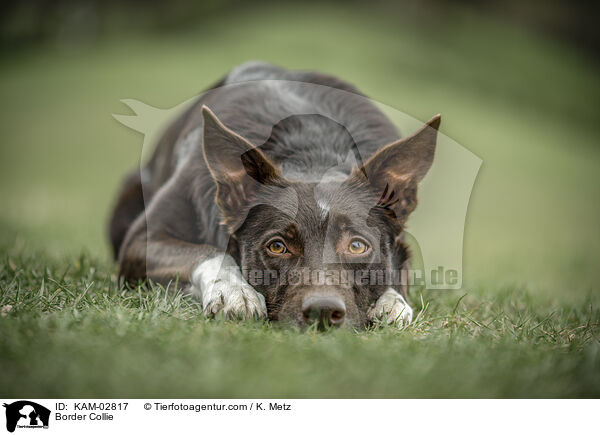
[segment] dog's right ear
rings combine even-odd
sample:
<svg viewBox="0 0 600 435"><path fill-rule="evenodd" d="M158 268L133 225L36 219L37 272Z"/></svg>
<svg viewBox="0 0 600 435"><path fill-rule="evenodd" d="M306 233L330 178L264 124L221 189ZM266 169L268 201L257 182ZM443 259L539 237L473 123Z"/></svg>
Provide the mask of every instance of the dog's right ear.
<svg viewBox="0 0 600 435"><path fill-rule="evenodd" d="M280 172L270 160L257 148L245 139L225 126L208 107L202 106L203 124L203 151L205 160L213 178L217 185L217 192L216 201L221 210L225 223L230 224L235 218L239 216L242 209L251 203L261 185L284 186L284 179Z"/></svg>

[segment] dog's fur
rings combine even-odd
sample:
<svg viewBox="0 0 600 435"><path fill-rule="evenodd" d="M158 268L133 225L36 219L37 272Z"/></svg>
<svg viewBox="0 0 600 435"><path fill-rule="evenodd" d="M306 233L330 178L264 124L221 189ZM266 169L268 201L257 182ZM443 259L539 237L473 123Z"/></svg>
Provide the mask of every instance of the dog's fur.
<svg viewBox="0 0 600 435"><path fill-rule="evenodd" d="M359 328L371 321L409 322L413 312L405 301L406 285L377 285L354 282L315 283L265 282L250 285L241 270L275 271L282 277L303 270L318 271L383 270L397 275L407 264L409 254L401 238L406 219L416 204L416 187L432 164L440 116L433 117L419 132L402 140L394 125L353 86L330 76L308 72L294 72L263 63L247 63L236 68L206 93L165 131L150 162L127 178L111 220L110 235L122 276L132 280L148 278L164 284L177 280L200 298L206 313L240 317L262 316L303 325L307 323L306 302L332 297L346 309L342 324ZM369 246L366 254L350 254L347 246L357 236ZM266 249L274 236L285 244L287 252L277 256Z"/></svg>

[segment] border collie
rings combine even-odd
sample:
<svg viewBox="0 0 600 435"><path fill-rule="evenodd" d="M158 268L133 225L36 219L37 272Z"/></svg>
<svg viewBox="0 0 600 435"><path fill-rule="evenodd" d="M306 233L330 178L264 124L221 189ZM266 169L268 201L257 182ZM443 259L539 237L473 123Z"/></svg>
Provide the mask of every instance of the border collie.
<svg viewBox="0 0 600 435"><path fill-rule="evenodd" d="M110 236L121 275L131 282L146 278L165 285L176 282L200 299L205 315L244 319L258 317L305 326L360 328L379 321L401 326L412 321L412 310L406 301L408 284L400 278L408 267L409 253L403 239L404 223L417 204L417 186L433 162L440 116L436 115L415 133L403 139L391 121L352 85L331 76L313 72L291 71L264 63L252 62L239 66L206 92L165 131L149 161L125 180L110 223Z"/></svg>

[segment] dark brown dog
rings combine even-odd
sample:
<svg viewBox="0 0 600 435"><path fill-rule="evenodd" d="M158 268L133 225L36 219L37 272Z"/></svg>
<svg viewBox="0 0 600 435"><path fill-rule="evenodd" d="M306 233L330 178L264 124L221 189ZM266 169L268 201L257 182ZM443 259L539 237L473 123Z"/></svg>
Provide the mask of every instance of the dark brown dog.
<svg viewBox="0 0 600 435"><path fill-rule="evenodd" d="M360 327L379 320L399 324L411 321L413 312L404 299L408 287L399 277L407 267L408 253L402 238L405 221L416 205L417 185L432 164L440 118L439 114L413 135L402 140L393 124L354 87L333 77L315 73L290 71L263 63L248 63L237 68L206 93L164 133L151 160L126 180L111 221L110 233L121 274L131 280L148 278L164 284L177 280L200 299L207 315L222 313L229 317L264 316L301 325L311 324Z"/></svg>

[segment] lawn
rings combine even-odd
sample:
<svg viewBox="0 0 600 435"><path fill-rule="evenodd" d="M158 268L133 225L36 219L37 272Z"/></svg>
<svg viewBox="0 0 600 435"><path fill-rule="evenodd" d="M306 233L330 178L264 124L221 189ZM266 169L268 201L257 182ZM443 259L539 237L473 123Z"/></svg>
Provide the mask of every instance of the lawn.
<svg viewBox="0 0 600 435"><path fill-rule="evenodd" d="M14 397L600 397L600 251L600 185L597 171L600 160L600 88L597 62L570 47L499 20L455 10L417 22L375 10L345 9L314 5L296 9L284 6L238 11L214 18L197 28L161 34L119 33L91 42L57 44L2 54L0 65L0 396ZM106 220L121 177L139 162L143 137L114 121L111 113L129 113L119 100L131 97L160 108L173 107L201 91L233 66L249 59L262 59L293 68L316 69L338 75L354 83L374 99L424 121L437 112L443 113L442 132L484 160L470 202L465 232L463 289L455 291L417 291L409 296L418 318L405 329L380 328L366 331L301 332L259 322L239 323L205 320L194 300L156 288L124 289L118 283L106 240Z"/></svg>

